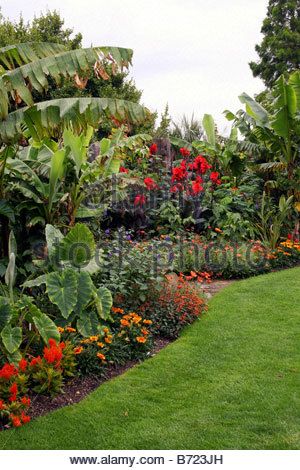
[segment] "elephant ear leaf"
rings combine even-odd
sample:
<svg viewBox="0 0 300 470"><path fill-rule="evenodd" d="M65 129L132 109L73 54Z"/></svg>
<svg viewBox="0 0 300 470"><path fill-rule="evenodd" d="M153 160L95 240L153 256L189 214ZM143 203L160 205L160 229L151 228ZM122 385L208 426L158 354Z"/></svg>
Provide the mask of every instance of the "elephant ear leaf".
<svg viewBox="0 0 300 470"><path fill-rule="evenodd" d="M58 331L57 327L53 321L45 314L37 309L38 313L36 316L33 316L33 321L37 329L45 343L48 344L50 338L54 338L58 343L60 339L60 335Z"/></svg>
<svg viewBox="0 0 300 470"><path fill-rule="evenodd" d="M72 269L67 269L60 273L56 272L48 274L46 281L47 291L50 301L57 305L61 312L63 317L67 319L75 308L77 301L77 293L78 283L76 274Z"/></svg>
<svg viewBox="0 0 300 470"><path fill-rule="evenodd" d="M96 313L92 311L93 312L86 312L81 314L77 321L77 329L79 333L85 337L93 336L96 335L100 334L102 330L102 326L99 322L99 318Z"/></svg>
<svg viewBox="0 0 300 470"><path fill-rule="evenodd" d="M77 223L64 238L61 243L60 248L60 258L64 261L68 261L73 267L80 268L87 265L94 256L96 247L93 235L86 225L79 223Z"/></svg>
<svg viewBox="0 0 300 470"><path fill-rule="evenodd" d="M4 345L9 354L12 354L16 352L19 348L22 342L22 329L19 327L13 327L9 324L5 326L1 332L1 337Z"/></svg>
<svg viewBox="0 0 300 470"><path fill-rule="evenodd" d="M77 302L76 307L75 305L74 311L78 314L82 313L81 312L86 306L90 300L92 296L93 288L93 283L89 274L90 273L84 272L80 272L77 276L78 283Z"/></svg>
<svg viewBox="0 0 300 470"><path fill-rule="evenodd" d="M63 236L59 229L55 228L52 224L47 224L46 227L45 232L47 244L48 254L50 261L54 261L53 260L55 256L56 250L58 247L63 238Z"/></svg>
<svg viewBox="0 0 300 470"><path fill-rule="evenodd" d="M112 294L111 293L108 289L104 287L101 287L96 290L95 290L93 295L94 297L95 305L99 315L102 319L106 320L110 317L111 308L113 304Z"/></svg>
<svg viewBox="0 0 300 470"><path fill-rule="evenodd" d="M4 297L0 297L0 330L2 330L6 324L8 324L11 318L11 308L8 299L7 299Z"/></svg>

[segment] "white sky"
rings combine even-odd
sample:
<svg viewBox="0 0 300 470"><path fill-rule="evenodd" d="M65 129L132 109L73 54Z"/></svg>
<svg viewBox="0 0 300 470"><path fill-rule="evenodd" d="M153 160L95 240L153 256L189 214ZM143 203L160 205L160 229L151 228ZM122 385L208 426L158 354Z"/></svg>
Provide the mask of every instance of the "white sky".
<svg viewBox="0 0 300 470"><path fill-rule="evenodd" d="M16 20L21 12L26 21L42 11L57 9L65 20L65 25L83 34L84 46L97 45L111 45L133 48L134 54L132 74L138 88L143 90L142 102L148 107L161 113L168 102L172 118L179 119L184 113L190 116L193 112L200 120L205 112L213 115L221 132L226 132L229 126L222 113L226 108L235 111L241 107L237 96L244 91L251 95L263 90L262 81L253 78L248 62L256 59L255 44L261 40L260 30L267 6L268 0L64 0L1 0L2 14Z"/></svg>

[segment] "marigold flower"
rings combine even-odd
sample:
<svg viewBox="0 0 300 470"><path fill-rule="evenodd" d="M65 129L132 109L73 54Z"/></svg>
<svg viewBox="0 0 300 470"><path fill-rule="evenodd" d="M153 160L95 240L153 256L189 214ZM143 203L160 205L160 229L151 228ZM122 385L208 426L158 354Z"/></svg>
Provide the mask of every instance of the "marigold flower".
<svg viewBox="0 0 300 470"><path fill-rule="evenodd" d="M97 345L99 348L102 348L106 345L102 342L98 342Z"/></svg>
<svg viewBox="0 0 300 470"><path fill-rule="evenodd" d="M83 347L79 346L80 347L75 347L73 351L75 355L77 355L81 353L83 351Z"/></svg>
<svg viewBox="0 0 300 470"><path fill-rule="evenodd" d="M66 327L66 331L69 332L76 332L76 329L72 327Z"/></svg>
<svg viewBox="0 0 300 470"><path fill-rule="evenodd" d="M141 331L142 334L146 336L147 334L148 336L149 332L147 329L142 328Z"/></svg>
<svg viewBox="0 0 300 470"><path fill-rule="evenodd" d="M110 344L112 343L112 336L109 336L104 339L105 343Z"/></svg>
<svg viewBox="0 0 300 470"><path fill-rule="evenodd" d="M57 329L59 333L63 333L65 331L64 328L60 327L57 327Z"/></svg>
<svg viewBox="0 0 300 470"><path fill-rule="evenodd" d="M136 337L136 341L140 343L145 343L147 341L145 337L144 337L138 336L140 337Z"/></svg>
<svg viewBox="0 0 300 470"><path fill-rule="evenodd" d="M133 317L133 320L132 318L133 323L137 324L141 322L142 318L141 316L137 315Z"/></svg>
<svg viewBox="0 0 300 470"><path fill-rule="evenodd" d="M153 323L152 320L146 319L144 319L143 322L144 324L151 325Z"/></svg>
<svg viewBox="0 0 300 470"><path fill-rule="evenodd" d="M130 325L129 321L125 319L121 319L120 322L121 325L125 327L129 326Z"/></svg>
<svg viewBox="0 0 300 470"><path fill-rule="evenodd" d="M90 336L89 339L91 342L95 342L98 341L99 336Z"/></svg>
<svg viewBox="0 0 300 470"><path fill-rule="evenodd" d="M98 354L97 352L97 357L103 361L105 361L106 357L105 355L99 352Z"/></svg>
<svg viewBox="0 0 300 470"><path fill-rule="evenodd" d="M105 327L103 330L104 333L107 334L108 334L110 330L108 329L110 328Z"/></svg>

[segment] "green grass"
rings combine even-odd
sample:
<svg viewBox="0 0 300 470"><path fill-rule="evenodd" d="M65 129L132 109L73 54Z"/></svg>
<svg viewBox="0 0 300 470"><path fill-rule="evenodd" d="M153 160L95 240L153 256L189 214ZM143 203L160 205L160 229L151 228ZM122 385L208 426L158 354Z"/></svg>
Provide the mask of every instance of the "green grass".
<svg viewBox="0 0 300 470"><path fill-rule="evenodd" d="M299 365L300 269L298 268L237 282L211 299L209 313L199 321L185 330L181 338L154 357L117 378L103 385L79 404L58 410L31 423L20 429L0 433L0 448L5 449L298 449L300 444L299 387Z"/></svg>

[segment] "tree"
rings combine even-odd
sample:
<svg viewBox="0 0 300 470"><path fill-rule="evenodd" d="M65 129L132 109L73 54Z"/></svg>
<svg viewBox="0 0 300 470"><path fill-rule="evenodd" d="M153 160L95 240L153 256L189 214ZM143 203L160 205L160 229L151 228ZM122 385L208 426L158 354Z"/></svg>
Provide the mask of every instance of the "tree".
<svg viewBox="0 0 300 470"><path fill-rule="evenodd" d="M281 74L295 70L300 68L300 7L299 0L269 0L266 19L264 19L261 31L264 37L260 45L256 45L255 49L259 56L260 60L249 64L254 76L259 76L268 88L272 87Z"/></svg>

